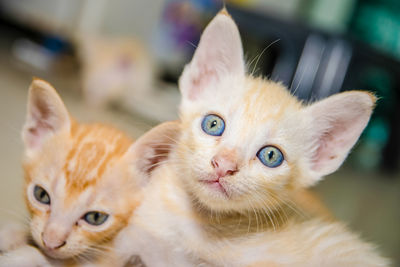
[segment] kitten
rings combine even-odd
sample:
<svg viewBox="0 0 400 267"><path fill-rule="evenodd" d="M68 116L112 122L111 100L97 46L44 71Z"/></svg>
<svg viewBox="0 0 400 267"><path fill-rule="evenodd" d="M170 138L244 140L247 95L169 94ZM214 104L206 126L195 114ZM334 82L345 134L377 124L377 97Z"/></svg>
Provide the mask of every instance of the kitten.
<svg viewBox="0 0 400 267"><path fill-rule="evenodd" d="M34 244L41 252L31 246L18 245L16 250L10 245L10 251L0 256L0 266L54 266L80 266L106 262L118 263L118 259L113 258L114 253L112 242L117 235L129 222L131 214L140 203L143 182L132 176L131 165L136 162L131 148L134 141L117 129L101 124L80 124L71 118L61 99L50 84L35 78L30 87L29 92L27 118L23 130L23 139L25 146L23 165L25 176L25 199L31 217L29 234ZM16 235L21 236L21 231L15 230ZM6 240L4 234L0 239Z"/></svg>
<svg viewBox="0 0 400 267"><path fill-rule="evenodd" d="M82 65L82 87L85 101L90 104L96 106L102 106L116 102L129 109L135 109L136 107L132 105L132 99L141 95L147 95L153 86L154 72L154 66L148 52L138 40L130 38L84 37L78 43L79 54Z"/></svg>
<svg viewBox="0 0 400 267"><path fill-rule="evenodd" d="M365 243L334 219L329 213L307 189L318 182L324 176L336 171L343 162L369 121L376 99L372 94L360 91L343 92L311 104L304 104L291 95L285 87L278 83L246 75L241 41L237 26L224 9L210 23L205 30L192 60L185 68L179 82L182 98L180 109L181 122L175 122L156 127L157 134L169 133L170 139L164 144L171 152L168 159L154 170L142 203L135 213L130 226L123 230L124 234L116 238L116 248L131 248L130 253L138 253L147 266L388 266L388 261L379 256L372 245ZM158 154L142 140L151 141L155 134L151 132L142 138L135 151L146 150ZM147 166L135 166L137 176Z"/></svg>

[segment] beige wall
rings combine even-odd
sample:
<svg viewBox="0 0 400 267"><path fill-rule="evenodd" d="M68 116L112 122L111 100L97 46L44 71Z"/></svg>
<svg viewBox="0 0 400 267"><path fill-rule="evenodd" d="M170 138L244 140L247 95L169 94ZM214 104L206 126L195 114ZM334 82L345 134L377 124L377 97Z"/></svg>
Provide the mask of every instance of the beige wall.
<svg viewBox="0 0 400 267"><path fill-rule="evenodd" d="M81 31L96 33L114 34L134 36L146 42L150 41L154 30L158 23L165 0L20 0L16 1L12 0L0 0L1 7L14 19L33 27L63 35L70 37L74 37Z"/></svg>

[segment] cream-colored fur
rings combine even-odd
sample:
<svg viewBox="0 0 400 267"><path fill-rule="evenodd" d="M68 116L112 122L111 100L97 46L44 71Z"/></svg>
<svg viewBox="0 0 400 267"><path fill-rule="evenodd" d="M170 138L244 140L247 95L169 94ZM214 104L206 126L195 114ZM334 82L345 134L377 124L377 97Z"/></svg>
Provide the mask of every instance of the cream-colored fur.
<svg viewBox="0 0 400 267"><path fill-rule="evenodd" d="M240 37L236 26L226 11L222 11L206 28L192 62L186 66L180 81L180 89L182 93L181 121L162 124L140 138L129 150L131 157L136 159L132 164L133 176L149 181L143 190L143 198L130 219L128 226L122 229L113 240L114 261L113 266L121 266L136 254L148 266L388 266L388 261L380 256L372 245L364 242L334 218L307 189L323 177L339 168L367 124L375 102L375 97L369 93L354 91L342 93L312 104L305 105L292 96L282 85L259 78L249 77L245 73ZM266 167L256 156L261 148L270 145L280 148L284 156L282 164L273 168ZM238 167L227 176L218 176L218 188L202 181L217 178L212 158L221 154ZM216 114L225 120L225 130L221 136L211 136L202 131L201 122L207 114ZM96 266L110 266L109 261Z"/></svg>
<svg viewBox="0 0 400 267"><path fill-rule="evenodd" d="M182 93L181 112L181 121L162 125L142 137L134 149L151 149L149 143L164 132L175 133L164 144L171 152L168 159L153 171L141 205L136 211L131 223L116 240L116 246L128 254L139 254L148 266L388 266L388 261L378 255L373 246L363 241L330 215L307 188L339 168L367 124L375 103L375 97L367 92L355 91L341 93L312 104L303 104L290 94L284 86L264 79L251 77L245 74L242 48L239 33L235 24L224 9L206 28L191 63L186 66L180 80L180 89ZM271 145L279 149L285 158L278 167L267 167L256 157L261 148ZM209 114L216 114L225 121L225 131L219 136L208 135L201 127L202 120ZM219 156L235 168L224 176L217 174L213 159ZM138 172L145 166L135 167ZM213 180L213 185L203 182Z"/></svg>
<svg viewBox="0 0 400 267"><path fill-rule="evenodd" d="M234 222L225 221L224 214L212 213L209 218L202 217L200 212L193 207L193 201L179 180L179 176L173 166L167 164L155 172L150 189L147 193L142 206L138 209L130 231L123 230L132 239L126 243L119 243L126 248L133 248L148 266L322 266L386 266L387 262L376 254L374 247L361 241L358 236L350 233L343 224L323 218L313 217L298 218L298 214L288 214L285 222L278 230L267 226L268 217L260 213L258 219L243 214ZM135 243L142 241L136 247L132 247L131 241ZM296 206L300 213L301 207Z"/></svg>
<svg viewBox="0 0 400 267"><path fill-rule="evenodd" d="M11 267L9 266L18 267L48 267L52 266L43 254L37 249L31 246L24 245L12 250L8 251L2 255L0 255L0 267Z"/></svg>

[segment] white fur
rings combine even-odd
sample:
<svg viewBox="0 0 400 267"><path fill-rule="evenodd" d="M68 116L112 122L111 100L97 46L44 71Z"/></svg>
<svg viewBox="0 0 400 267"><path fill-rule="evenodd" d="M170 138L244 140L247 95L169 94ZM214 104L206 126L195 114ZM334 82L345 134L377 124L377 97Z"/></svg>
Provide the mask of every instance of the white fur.
<svg viewBox="0 0 400 267"><path fill-rule="evenodd" d="M27 233L26 229L22 225L9 223L5 225L0 228L0 253L5 252L7 252L17 248L25 244L27 240Z"/></svg>
<svg viewBox="0 0 400 267"><path fill-rule="evenodd" d="M193 59L185 68L180 81L182 100L180 108L182 123L181 136L165 164L155 170L144 194L145 198L133 217L131 224L117 239L116 246L126 257L138 254L148 266L343 266L387 266L387 261L376 254L372 246L361 241L340 223L324 219L317 216L299 220L288 218L285 225L278 229L272 227L257 231L236 237L210 235L208 228L199 218L198 207L210 210L216 219L225 212L254 212L254 208L264 210L267 217L273 199L262 189L266 186L282 195L293 192L285 186L289 184L296 188L307 187L339 167L365 127L371 114L373 98L364 93L344 93L306 107L290 96L280 84L245 77L243 53L237 28L232 19L223 12L216 16L205 30ZM222 181L230 197L223 196L198 182L213 172L210 160L220 151L228 148L237 154L234 159L240 167L240 171ZM257 151L265 145L277 145L285 155L285 161L278 168L267 168L256 157ZM225 120L226 128L221 137L209 136L201 130L201 122L206 114L216 113ZM325 146L335 152L324 150ZM246 95L252 89L253 95ZM333 137L328 139L326 133Z"/></svg>
<svg viewBox="0 0 400 267"><path fill-rule="evenodd" d="M165 165L155 172L151 185L146 192L143 204L137 211L133 219L131 226L122 232L116 246L119 251L125 251L126 255L138 254L148 266L244 266L255 264L260 261L268 261L280 266L387 266L387 262L373 252L373 247L358 240L357 236L349 233L342 224L326 222L318 219L312 219L300 224L294 224L276 232L272 230L251 235L242 238L222 239L208 236L204 228L196 220L191 209L190 201L181 184L174 176L174 171L171 166ZM170 204L165 204L167 199Z"/></svg>
<svg viewBox="0 0 400 267"><path fill-rule="evenodd" d="M25 245L4 254L0 256L0 267L49 267L53 266L45 257L39 250L31 246Z"/></svg>
<svg viewBox="0 0 400 267"><path fill-rule="evenodd" d="M142 204L135 212L128 227L120 232L114 244L122 261L128 261L132 255L139 255L147 266L357 266L387 266L387 262L375 253L373 247L361 241L341 224L317 217L287 219L286 224L278 229L271 227L259 230L257 220L257 231L234 237L211 235L194 205L207 209L217 217L225 212L251 213L255 209L264 210L264 216L269 216L272 200L265 187L283 195L288 192L287 185L301 188L314 183L324 175L338 168L364 128L371 113L372 99L368 102L362 93L341 94L306 107L287 94L283 86L270 82L245 77L243 55L238 29L227 14L219 14L205 30L192 62L186 67L179 83L183 97L181 105L182 133L175 148L176 139L161 141L173 150L165 164L155 169L145 190ZM240 166L240 172L222 181L230 197L212 191L199 183L199 178L206 177L214 171L209 160L218 152L227 148L238 153L234 158ZM285 161L278 168L267 168L256 157L257 151L265 145L277 145L285 155ZM209 113L217 113L225 119L226 129L222 137L217 138L205 134L200 127L202 118ZM146 152L145 156L157 154L153 143L140 141L131 149ZM152 162L146 159L139 164L135 162L136 174L149 177L146 166ZM320 150L325 146L329 148L339 148L332 154L339 157L335 160L330 158L330 151ZM339 126L349 127L346 132L335 131ZM149 134L148 139L155 143L160 140ZM254 94L249 97L246 93L254 89ZM153 131L161 136L166 133ZM334 138L326 138L326 133ZM193 147L185 147L189 142ZM296 165L299 170L292 170Z"/></svg>

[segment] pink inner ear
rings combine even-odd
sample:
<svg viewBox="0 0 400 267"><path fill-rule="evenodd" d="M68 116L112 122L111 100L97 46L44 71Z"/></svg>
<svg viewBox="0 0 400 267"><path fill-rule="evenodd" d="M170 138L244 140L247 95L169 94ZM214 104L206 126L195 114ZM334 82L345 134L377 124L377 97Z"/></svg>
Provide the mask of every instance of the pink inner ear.
<svg viewBox="0 0 400 267"><path fill-rule="evenodd" d="M335 165L334 161L335 162L344 158L357 140L359 135L362 130L362 126L359 122L352 120L339 120L331 123L330 128L325 132L321 136L318 141L318 147L313 160L313 165L312 170L319 171L328 167L329 169L329 165Z"/></svg>
<svg viewBox="0 0 400 267"><path fill-rule="evenodd" d="M130 160L134 160L134 164L137 170L149 176L149 174L166 160L171 152L173 147L176 143L180 132L180 124L176 121L164 123L154 128L145 134L141 137L132 145L127 154Z"/></svg>
<svg viewBox="0 0 400 267"><path fill-rule="evenodd" d="M53 116L51 108L44 102L37 98L35 105L31 109L31 117L28 123L29 127L25 130L26 132L26 145L32 148L36 148L40 146L45 136L50 132L54 131L54 125L51 124L52 116Z"/></svg>
<svg viewBox="0 0 400 267"><path fill-rule="evenodd" d="M143 171L148 174L150 174L161 162L166 160L168 156L169 150L168 148L161 145L155 144L151 144L152 148L148 148L152 150L149 154L149 156L147 159L147 164L143 167Z"/></svg>
<svg viewBox="0 0 400 267"><path fill-rule="evenodd" d="M327 162L333 160L338 157L336 156L334 152L335 147L337 142L336 141L332 135L330 132L324 134L321 138L318 143L318 148L314 157L313 164L313 169L317 171L323 168L324 167L323 165Z"/></svg>
<svg viewBox="0 0 400 267"><path fill-rule="evenodd" d="M33 112L33 116L32 121L32 125L28 128L26 130L26 138L27 145L31 148L35 148L39 146L40 146L41 143L46 134L47 134L55 129L49 124L47 120L49 116L47 113L43 113Z"/></svg>
<svg viewBox="0 0 400 267"><path fill-rule="evenodd" d="M27 144L29 147L34 148L40 146L41 141L47 132L48 132L54 129L53 128L47 124L42 122L38 122L38 124L34 126L27 129L28 132Z"/></svg>
<svg viewBox="0 0 400 267"><path fill-rule="evenodd" d="M199 68L201 72L197 75L192 77L190 83L191 81L191 89L189 92L189 96L188 94L189 99L194 100L199 96L202 91L203 88L208 85L217 80L217 73L215 69L210 68L206 66Z"/></svg>

